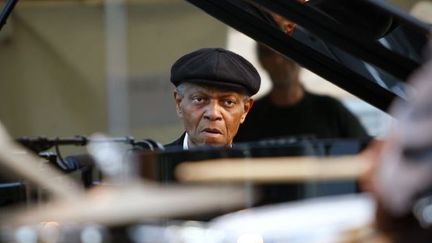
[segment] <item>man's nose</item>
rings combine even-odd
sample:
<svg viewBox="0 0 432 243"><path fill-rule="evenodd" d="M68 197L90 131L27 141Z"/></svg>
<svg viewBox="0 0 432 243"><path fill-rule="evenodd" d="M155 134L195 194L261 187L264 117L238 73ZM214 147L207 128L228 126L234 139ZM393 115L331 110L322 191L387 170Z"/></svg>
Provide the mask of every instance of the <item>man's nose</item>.
<svg viewBox="0 0 432 243"><path fill-rule="evenodd" d="M210 102L206 107L204 114L204 118L210 120L214 121L215 120L221 120L222 118L220 110L221 109L220 105L216 102Z"/></svg>

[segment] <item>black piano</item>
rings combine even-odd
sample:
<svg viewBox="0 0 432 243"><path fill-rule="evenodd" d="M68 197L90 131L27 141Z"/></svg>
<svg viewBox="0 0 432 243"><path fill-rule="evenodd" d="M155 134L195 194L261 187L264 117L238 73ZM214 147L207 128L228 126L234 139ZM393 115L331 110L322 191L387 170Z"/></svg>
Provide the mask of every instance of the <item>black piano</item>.
<svg viewBox="0 0 432 243"><path fill-rule="evenodd" d="M257 41L265 44L297 62L301 65L382 111L386 111L395 99L405 100L409 85L405 80L424 62L423 50L427 42L430 26L382 1L372 0L313 0L304 2L284 0L186 0L210 15ZM176 180L174 174L175 166L184 161L197 161L215 158L264 157L297 156L302 155L329 156L359 153L367 144L369 140L338 140L288 137L278 139L238 144L229 149L221 149L207 148L184 151L180 148L157 153L156 158L143 157L155 164L146 166L145 174L150 174L163 182L172 182ZM355 181L328 183L306 183L294 185L280 185L266 186L265 194L266 202L278 202L314 196L356 192L358 188ZM273 12L297 24L293 33L289 35L284 32L271 17Z"/></svg>
<svg viewBox="0 0 432 243"><path fill-rule="evenodd" d="M304 3L293 0L186 0L203 11L256 40L269 46L338 86L381 110L386 111L395 99L405 100L408 87L406 80L424 61L422 52L427 42L430 26L416 19L380 0L311 0ZM288 137L276 139L237 144L230 148L201 148L184 151L180 148L176 149L141 151L137 153L140 159L140 172L143 177L154 179L162 183L176 183L174 172L177 165L185 161L199 161L218 158L248 158L298 156L312 155L317 156L327 156L357 154L368 144L369 140L326 140L304 137ZM325 184L312 182L291 185L281 184L267 185L263 190L263 199L260 203L272 203L298 199L310 196L331 195L358 191L356 181L344 181ZM26 200L26 189L23 183L11 181L0 181L0 206L5 206ZM271 11L296 23L296 29L292 35L285 34L270 17ZM0 25L7 18L15 1L10 0L0 16ZM246 181L244 185L251 186Z"/></svg>
<svg viewBox="0 0 432 243"><path fill-rule="evenodd" d="M187 0L209 14L259 42L266 44L281 53L294 60L306 68L381 110L386 111L394 98L405 99L405 82L412 72L423 63L423 48L426 44L430 26L420 21L383 1L373 0L355 0L351 1L335 0L311 0L303 4L297 1L277 0L233 0ZM289 35L285 34L270 17L271 11L297 24L293 34Z"/></svg>
<svg viewBox="0 0 432 243"><path fill-rule="evenodd" d="M406 79L423 63L423 50L427 42L430 26L420 21L383 1L373 0L311 0L304 3L291 0L186 0L198 8L255 40L267 45L338 86L381 110L386 111L395 98L405 100L407 89ZM175 182L174 169L182 161L196 161L214 158L224 158L308 155L326 156L346 154L357 154L369 141L341 140L326 140L290 137L282 139L262 141L245 144L239 144L230 149L215 149L209 148L186 151L179 149L145 153L143 157L143 174L163 182ZM287 35L271 17L270 13L275 13L297 24L292 35ZM1 24L4 24L16 1L7 1L1 14ZM349 186L335 192L343 192L356 190L355 182L349 182ZM11 183L4 186L10 186L21 195L23 185ZM302 192L294 198L305 196ZM325 193L333 193L332 189Z"/></svg>

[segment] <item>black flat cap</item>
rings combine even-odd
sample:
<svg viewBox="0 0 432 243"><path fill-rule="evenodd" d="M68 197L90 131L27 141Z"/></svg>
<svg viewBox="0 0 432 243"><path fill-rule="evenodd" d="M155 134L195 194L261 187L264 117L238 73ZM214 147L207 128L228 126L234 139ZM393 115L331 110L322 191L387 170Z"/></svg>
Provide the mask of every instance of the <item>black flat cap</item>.
<svg viewBox="0 0 432 243"><path fill-rule="evenodd" d="M185 55L178 59L173 65L171 69L171 82L176 86L184 82L189 82L231 87L234 88L242 88L250 95L257 93L260 87L260 77L257 71L251 63L236 53L220 48L203 48Z"/></svg>

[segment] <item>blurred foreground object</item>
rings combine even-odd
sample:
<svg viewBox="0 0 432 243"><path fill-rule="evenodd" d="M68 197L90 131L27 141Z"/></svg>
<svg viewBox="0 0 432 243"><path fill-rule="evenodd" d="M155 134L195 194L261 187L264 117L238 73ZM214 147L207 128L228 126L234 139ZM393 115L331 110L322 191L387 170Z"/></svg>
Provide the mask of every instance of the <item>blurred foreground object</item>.
<svg viewBox="0 0 432 243"><path fill-rule="evenodd" d="M429 1L418 1L412 8L410 11L410 14L423 21L427 23L432 24L432 3Z"/></svg>
<svg viewBox="0 0 432 243"><path fill-rule="evenodd" d="M27 210L21 209L11 214L2 214L2 223L8 225L31 225L47 221L54 221L60 223L68 223L85 224L91 223L109 226L114 226L137 223L146 220L178 217L196 215L203 213L209 213L223 209L236 209L240 208L244 205L245 197L243 188L228 187L220 186L208 187L198 186L194 187L174 186L165 186L134 184L130 184L126 187L120 186L108 186L95 188L80 200L64 202L54 202L41 206Z"/></svg>
<svg viewBox="0 0 432 243"><path fill-rule="evenodd" d="M331 243L342 242L340 235L346 230L370 224L373 219L373 214L375 206L372 198L367 194L354 194L350 195L346 195L303 200L295 202L285 203L245 210L239 212L226 215L215 219L211 222L210 227L215 230L221 230L229 232L235 232L239 235L255 234L261 236L263 242L318 243Z"/></svg>
<svg viewBox="0 0 432 243"><path fill-rule="evenodd" d="M248 181L262 183L285 182L302 182L310 180L315 181L326 181L350 179L356 179L365 172L366 167L360 157L354 156L316 157L303 157L258 158L221 159L205 161L199 163L191 162L187 162L179 165L176 172L177 176L180 181L189 182L219 182L223 181L230 182L243 182Z"/></svg>
<svg viewBox="0 0 432 243"><path fill-rule="evenodd" d="M407 103L399 100L393 105L390 111L396 119L389 136L382 141L374 143L368 148L364 154L365 159L369 159L371 163L370 171L365 176L364 188L372 192L376 200L377 206L376 212L375 229L385 235L389 242L408 243L412 242L421 243L427 243L432 242L432 150L432 95L432 61L430 58L427 63L416 71L409 81L413 88L408 94Z"/></svg>
<svg viewBox="0 0 432 243"><path fill-rule="evenodd" d="M71 199L76 198L82 195L82 189L73 181L55 170L43 160L13 141L1 123L0 124L0 165L3 169L3 171L9 171L12 176L26 180L48 191L54 198L61 199Z"/></svg>
<svg viewBox="0 0 432 243"><path fill-rule="evenodd" d="M93 142L88 145L88 151L105 177L103 182L82 196L73 198L69 200L58 200L33 207L10 209L1 213L0 223L5 228L18 229L25 226L36 227L47 222L55 223L57 228L73 224L82 226L90 224L94 224L105 227L118 227L142 222L148 220L166 219L180 217L186 217L217 212L221 210L244 208L245 202L245 193L242 187L222 186L167 186L145 183L133 175L134 161L123 159L128 146L121 146L117 143L112 142L102 135L96 135L92 137Z"/></svg>
<svg viewBox="0 0 432 243"><path fill-rule="evenodd" d="M432 60L419 69L411 79L411 83L414 88L409 97L409 102L405 103L400 102L395 104L391 111L397 120L383 148L378 169L377 186L378 193L386 206L391 212L397 215L405 214L410 211L414 201L422 194L432 189L432 95Z"/></svg>

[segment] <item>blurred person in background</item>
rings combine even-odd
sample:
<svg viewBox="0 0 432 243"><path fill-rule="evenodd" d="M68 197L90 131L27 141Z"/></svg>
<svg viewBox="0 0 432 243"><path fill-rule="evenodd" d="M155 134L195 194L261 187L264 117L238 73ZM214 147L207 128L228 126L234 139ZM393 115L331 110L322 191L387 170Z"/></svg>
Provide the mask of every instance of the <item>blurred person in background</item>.
<svg viewBox="0 0 432 243"><path fill-rule="evenodd" d="M300 67L297 63L266 46L258 43L256 49L259 62L269 75L273 86L269 94L255 101L254 106L250 111L246 120L240 127L234 142L239 143L252 142L262 140L284 139L288 141L314 138L323 139L332 139L339 138L368 140L369 136L357 118L339 101L329 96L315 94L306 90L300 81ZM306 196L305 183L277 184L258 186L263 201L258 204L265 204L282 202L300 199ZM344 193L355 190L355 185L340 183L335 187L324 185L322 191L330 194Z"/></svg>
<svg viewBox="0 0 432 243"><path fill-rule="evenodd" d="M241 126L235 140L237 142L242 142L266 139L286 137L290 136L324 138L368 138L368 134L357 118L339 101L329 96L314 94L306 90L303 86L300 79L300 67L297 63L262 44L258 43L256 49L259 62L269 75L272 83L272 88L269 94L257 100L249 113L248 119Z"/></svg>

